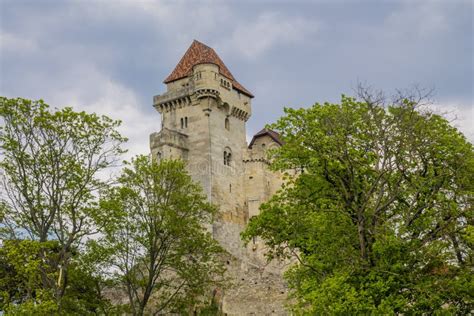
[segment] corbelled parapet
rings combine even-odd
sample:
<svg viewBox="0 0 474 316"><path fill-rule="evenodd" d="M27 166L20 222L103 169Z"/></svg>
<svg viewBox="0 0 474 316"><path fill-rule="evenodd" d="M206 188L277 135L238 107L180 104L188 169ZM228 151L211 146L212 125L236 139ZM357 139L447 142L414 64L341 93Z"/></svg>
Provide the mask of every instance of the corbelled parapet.
<svg viewBox="0 0 474 316"><path fill-rule="evenodd" d="M153 97L153 105L157 111L161 114L162 113L167 112L173 109L180 108L184 106L191 105L192 102L191 97L194 93L194 86L189 86L178 90L169 91L161 95L157 95Z"/></svg>

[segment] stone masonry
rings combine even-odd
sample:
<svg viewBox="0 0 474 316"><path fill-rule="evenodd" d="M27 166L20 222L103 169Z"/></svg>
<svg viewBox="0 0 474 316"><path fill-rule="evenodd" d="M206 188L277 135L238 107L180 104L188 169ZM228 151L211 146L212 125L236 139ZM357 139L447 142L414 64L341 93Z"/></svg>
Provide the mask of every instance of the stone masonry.
<svg viewBox="0 0 474 316"><path fill-rule="evenodd" d="M245 248L240 238L240 233L245 227L250 217L258 215L260 204L268 199L280 188L282 181L281 175L268 170L269 163L266 157L266 150L282 145L278 134L270 130L264 129L255 135L249 145L246 140L246 121L251 117L251 103L253 95L236 80L213 49L195 40L173 71L164 81L167 87L166 92L153 98L153 104L161 117L161 130L150 135L150 145L152 156L159 158L180 158L186 161L188 170L193 179L200 183L210 202L219 206L219 219L209 229L213 236L230 254L232 259L228 261L228 274L232 281L233 286L224 292L220 301L223 312L228 315L286 315L284 307L287 290L282 278L284 266L275 262L267 263L264 254L265 250L263 244L256 239Z"/></svg>

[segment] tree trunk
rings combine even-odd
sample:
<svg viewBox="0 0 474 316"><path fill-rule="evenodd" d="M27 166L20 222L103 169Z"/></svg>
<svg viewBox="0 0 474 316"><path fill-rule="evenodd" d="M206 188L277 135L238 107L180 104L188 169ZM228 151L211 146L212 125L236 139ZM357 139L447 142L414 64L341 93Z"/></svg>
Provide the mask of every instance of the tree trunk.
<svg viewBox="0 0 474 316"><path fill-rule="evenodd" d="M358 224L357 222L358 233L360 252L361 258L365 261L367 262L368 260L367 242L365 224L365 219L363 215L359 212L358 215Z"/></svg>

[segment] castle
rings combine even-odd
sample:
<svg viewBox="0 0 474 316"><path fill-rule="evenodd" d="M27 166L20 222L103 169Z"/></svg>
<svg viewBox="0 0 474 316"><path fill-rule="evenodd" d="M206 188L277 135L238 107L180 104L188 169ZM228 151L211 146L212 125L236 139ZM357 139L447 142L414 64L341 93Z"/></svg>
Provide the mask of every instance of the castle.
<svg viewBox="0 0 474 316"><path fill-rule="evenodd" d="M180 158L186 161L188 170L193 179L200 183L210 202L219 206L219 218L209 229L213 236L231 255L233 260L227 261L229 274L235 286L222 294L220 299L223 312L230 315L256 314L254 315L285 314L283 304L287 292L281 276L284 267L276 263L268 263L264 257L264 246L257 240L245 247L240 238L240 233L245 227L251 217L258 214L260 204L270 198L280 187L282 183L281 174L270 171L266 151L282 144L278 134L272 130L263 129L254 136L248 145L246 139L246 122L251 116L252 93L238 82L213 49L195 40L171 73L164 81L167 87L167 92L153 97L153 106L161 115L161 130L150 135L150 146L152 155L158 158Z"/></svg>

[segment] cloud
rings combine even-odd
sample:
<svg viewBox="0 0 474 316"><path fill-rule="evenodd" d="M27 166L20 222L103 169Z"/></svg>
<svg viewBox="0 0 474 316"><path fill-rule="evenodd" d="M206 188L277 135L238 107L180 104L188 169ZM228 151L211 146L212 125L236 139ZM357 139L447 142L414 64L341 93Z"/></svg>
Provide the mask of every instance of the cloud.
<svg viewBox="0 0 474 316"><path fill-rule="evenodd" d="M46 10L20 7L8 8L14 12L21 11L24 17L24 23L18 24L14 21L1 23L0 38L0 94L11 97L23 97L33 99L43 99L53 107L72 106L76 111L83 110L105 115L122 121L122 125L119 129L123 136L130 138L125 147L130 151L125 155L127 159L136 154L149 154L149 134L160 129L160 116L150 107L144 107L143 97L118 74L114 72L124 58L120 45L126 48L126 41L115 41L113 36L106 38L107 23L114 19L121 19L118 9L114 11L110 2L96 2L91 7L90 2L85 3L74 2L68 6L59 5ZM78 27L80 20L85 18L84 28ZM110 28L114 28L119 21L115 21ZM125 53L129 56L133 46ZM148 95L145 99L151 100L152 95ZM97 28L106 33L95 32ZM122 7L124 19L126 10ZM2 13L2 18L8 16Z"/></svg>
<svg viewBox="0 0 474 316"><path fill-rule="evenodd" d="M225 38L216 44L217 48L225 54L235 54L250 59L257 59L271 49L280 45L286 45L300 42L312 37L319 30L319 23L313 20L302 17L295 17L287 16L278 12L263 12L252 21L242 20L236 25L229 38ZM309 44L310 41L305 44Z"/></svg>
<svg viewBox="0 0 474 316"><path fill-rule="evenodd" d="M148 154L149 150L148 135L160 129L160 119L158 113L149 113L152 111L146 111L141 105L137 96L132 90L114 81L109 77L92 66L81 65L80 67L73 67L64 75L81 79L71 84L66 84L62 86L57 91L48 93L44 97L49 104L56 107L67 106L71 106L76 110L82 110L108 116L122 121L122 125L119 129L123 136L129 138L128 143L124 145L129 151L126 156L127 159L137 154Z"/></svg>
<svg viewBox="0 0 474 316"><path fill-rule="evenodd" d="M33 39L23 38L19 36L5 32L0 32L0 53L12 53L21 54L22 52L26 52L30 53L31 51L35 51L37 48L37 44Z"/></svg>
<svg viewBox="0 0 474 316"><path fill-rule="evenodd" d="M401 36L413 36L421 38L428 36L435 36L450 30L449 20L447 15L451 6L439 1L403 1L400 8L397 9L387 16L385 23L386 28L385 30Z"/></svg>
<svg viewBox="0 0 474 316"><path fill-rule="evenodd" d="M220 1L189 1L139 0L96 1L93 6L85 5L83 1L76 0L76 5L87 16L91 16L102 23L106 21L113 25L120 24L128 25L132 28L137 24L143 24L141 31L151 32L156 41L148 44L170 51L174 54L181 53L182 47L190 44L193 39L197 39L210 41L218 35L235 18L228 4Z"/></svg>
<svg viewBox="0 0 474 316"><path fill-rule="evenodd" d="M123 133L130 138L129 146L132 152L148 152L148 135L159 129L159 115L151 106L151 97L166 89L162 82L194 39L200 40L216 49L238 80L254 93L253 116L247 125L248 131L256 132L269 122L277 119L283 106L308 106L316 101L338 100L341 92L350 93L354 81L366 81L386 91L406 87L415 82L423 86L436 87L441 100L459 100L460 129L469 133L470 125L465 117L472 119L472 6L469 2L414 1L385 2L378 6L369 1L327 3L300 1L296 4L285 1L267 2L263 1L218 1L78 0L63 2L51 1L5 0L0 9L0 94L44 99L52 105L72 105L123 120Z"/></svg>
<svg viewBox="0 0 474 316"><path fill-rule="evenodd" d="M437 103L431 106L435 113L439 114L446 118L451 124L464 134L464 135L470 142L474 144L474 104L463 104L462 102L454 101L447 101L449 102Z"/></svg>

